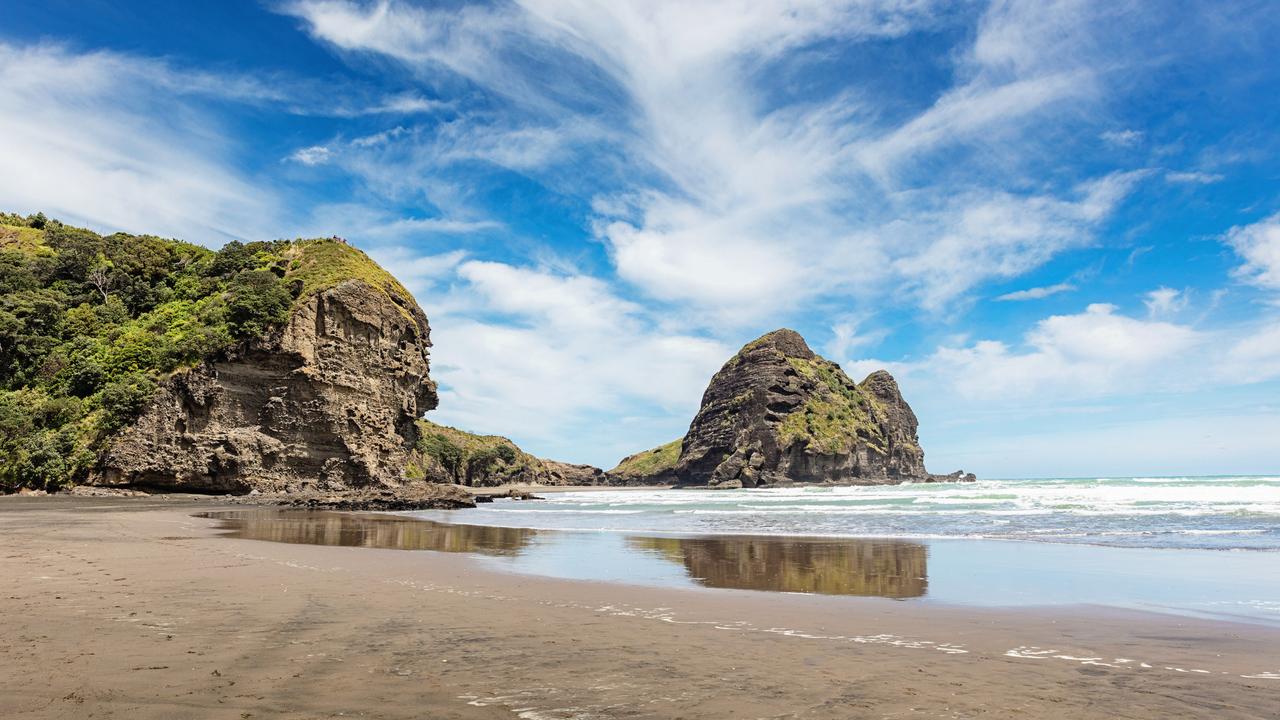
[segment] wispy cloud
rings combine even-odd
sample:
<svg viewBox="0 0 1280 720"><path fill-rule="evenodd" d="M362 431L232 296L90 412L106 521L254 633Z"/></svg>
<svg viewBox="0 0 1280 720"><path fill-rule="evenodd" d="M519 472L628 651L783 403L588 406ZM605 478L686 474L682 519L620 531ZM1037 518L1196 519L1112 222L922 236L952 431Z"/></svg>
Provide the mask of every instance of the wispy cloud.
<svg viewBox="0 0 1280 720"><path fill-rule="evenodd" d="M1116 146L1128 148L1137 146L1144 140L1144 132L1132 129L1126 129L1124 130L1113 130L1105 131L1100 134L1101 139L1108 143Z"/></svg>
<svg viewBox="0 0 1280 720"><path fill-rule="evenodd" d="M1163 175L1167 182L1179 184L1199 184L1204 185L1217 183L1224 180L1225 176L1221 174L1195 171L1183 172L1168 171Z"/></svg>
<svg viewBox="0 0 1280 720"><path fill-rule="evenodd" d="M765 2L742 5L666 3L559 4L531 0L510 5L421 8L395 2L361 4L339 0L298 0L285 6L314 37L346 53L372 53L394 59L423 74L449 70L501 97L514 111L494 117L469 117L397 139L393 157L353 152L346 166L387 188L386 166L394 178L438 176L453 161L477 159L545 179L559 177L586 157L611 157L628 171L622 176L609 169L595 185L593 230L608 249L618 275L652 298L691 306L710 323L755 323L827 294L876 295L905 281L918 302L937 309L991 277L1012 277L1037 266L1066 248L1083 245L1123 197L1137 176L1117 173L1063 189L1020 192L971 182L926 184L901 192L903 172L929 156L967 143L985 146L993 132L1012 142L1033 128L1038 115L1065 101L1089 102L1098 95L1103 53L1091 35L1099 19L1122 10L1092 3L995 3L979 20L975 42L959 57L956 82L919 113L893 125L879 121L856 86L780 104L769 102L758 71L792 61L792 52L832 39L854 44L873 37L898 37L948 21L946 11L927 2ZM946 263L968 260L965 273L943 273ZM554 84L540 70L555 65Z"/></svg>
<svg viewBox="0 0 1280 720"><path fill-rule="evenodd" d="M14 209L38 210L110 231L121 229L176 235L215 245L264 232L278 205L273 195L239 174L227 159L235 145L199 105L183 102L181 94L220 95L236 100L274 97L267 87L239 81L226 82L207 74L179 77L166 65L109 53L77 54L56 46L19 47L0 44L0 151L6 170L0 174L0 193Z"/></svg>
<svg viewBox="0 0 1280 720"><path fill-rule="evenodd" d="M690 419L705 382L733 350L717 341L665 331L654 325L639 306L614 294L606 284L589 276L488 261L468 261L459 265L445 292L428 293L423 300L433 324L433 376L441 382L441 407L432 417L458 426L510 434L560 457L609 465L638 448L669 440L671 416ZM632 415L648 415L652 422L633 417L629 434L611 434L607 442L584 445L581 437L598 435L597 420L625 405Z"/></svg>
<svg viewBox="0 0 1280 720"><path fill-rule="evenodd" d="M1161 287L1147 293L1143 301L1151 317L1158 317L1174 314L1182 310L1187 306L1189 299L1185 293L1176 289L1165 287Z"/></svg>
<svg viewBox="0 0 1280 720"><path fill-rule="evenodd" d="M1270 289L1280 289L1280 212L1253 224L1234 227L1225 234L1225 240L1245 262L1237 271L1237 275L1246 282Z"/></svg>
<svg viewBox="0 0 1280 720"><path fill-rule="evenodd" d="M1008 302L1027 301L1041 299L1062 293L1074 291L1078 288L1074 284L1064 282L1051 285L1025 289L1004 294L994 298L998 301Z"/></svg>

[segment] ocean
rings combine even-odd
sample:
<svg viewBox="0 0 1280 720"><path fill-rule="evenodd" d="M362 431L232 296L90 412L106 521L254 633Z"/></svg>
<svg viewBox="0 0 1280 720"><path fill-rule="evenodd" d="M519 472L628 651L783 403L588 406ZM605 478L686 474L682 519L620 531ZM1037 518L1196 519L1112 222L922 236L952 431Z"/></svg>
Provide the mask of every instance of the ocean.
<svg viewBox="0 0 1280 720"><path fill-rule="evenodd" d="M472 524L556 530L602 530L652 534L728 534L917 539L979 539L1091 544L1123 547L1237 550L1280 550L1280 476L1205 476L1201 477L1122 477L982 480L972 483L916 484L867 487L799 487L741 490L705 490L605 491L548 493L541 502L495 502L461 514L443 512L418 513L420 517Z"/></svg>
<svg viewBox="0 0 1280 720"><path fill-rule="evenodd" d="M777 592L970 606L1058 608L1094 606L1280 626L1280 476L1218 476L988 480L962 484L921 484L874 487L801 487L728 491L686 490L599 490L547 493L541 501L498 500L473 509L371 514L268 510L216 513L232 536L262 540L470 554L487 569L562 579L699 589Z"/></svg>

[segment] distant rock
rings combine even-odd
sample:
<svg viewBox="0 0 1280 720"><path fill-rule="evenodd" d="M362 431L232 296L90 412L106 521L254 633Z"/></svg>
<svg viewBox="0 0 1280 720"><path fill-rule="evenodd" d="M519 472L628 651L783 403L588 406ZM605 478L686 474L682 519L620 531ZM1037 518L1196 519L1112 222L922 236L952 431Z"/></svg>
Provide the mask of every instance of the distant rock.
<svg viewBox="0 0 1280 720"><path fill-rule="evenodd" d="M796 331L781 328L747 344L712 377L672 471L679 485L724 488L755 487L786 483L883 484L929 480L917 434L917 420L889 372L875 371L861 383L854 383L838 365L815 354Z"/></svg>
<svg viewBox="0 0 1280 720"><path fill-rule="evenodd" d="M282 493L264 493L242 496L231 499L239 504L262 505L281 505L311 509L357 511L400 511L434 509L452 509L474 507L477 501L468 491L455 485L424 483L409 483L396 487L356 488L332 491L310 490Z"/></svg>

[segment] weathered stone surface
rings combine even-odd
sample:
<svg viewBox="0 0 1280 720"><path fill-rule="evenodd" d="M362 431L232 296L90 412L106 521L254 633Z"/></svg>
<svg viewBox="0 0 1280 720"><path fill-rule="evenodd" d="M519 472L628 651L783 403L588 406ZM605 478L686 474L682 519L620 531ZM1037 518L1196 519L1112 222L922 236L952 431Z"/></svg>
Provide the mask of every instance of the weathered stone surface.
<svg viewBox="0 0 1280 720"><path fill-rule="evenodd" d="M797 332L781 328L746 345L714 375L685 439L674 472L680 486L753 487L785 483L880 484L928 480L917 435L917 420L889 373L879 370L857 385L837 365L814 354Z"/></svg>
<svg viewBox="0 0 1280 720"><path fill-rule="evenodd" d="M543 484L561 486L590 486L607 484L609 478L602 469L591 465L566 463L552 460L541 459L548 475Z"/></svg>
<svg viewBox="0 0 1280 720"><path fill-rule="evenodd" d="M404 486L355 488L336 491L312 490L284 493L267 493L233 498L236 503L259 505L280 505L313 509L356 511L399 511L433 509L452 509L474 507L477 502L470 492L456 485L421 483L412 483Z"/></svg>
<svg viewBox="0 0 1280 720"><path fill-rule="evenodd" d="M90 480L95 485L137 487L155 490L242 493L255 489L268 492L337 491L351 488L392 487L402 484L407 455L417 438L416 418L437 404L436 387L428 375L429 328L426 316L412 299L350 279L303 300L285 328L170 378L136 423L117 437L103 454Z"/></svg>

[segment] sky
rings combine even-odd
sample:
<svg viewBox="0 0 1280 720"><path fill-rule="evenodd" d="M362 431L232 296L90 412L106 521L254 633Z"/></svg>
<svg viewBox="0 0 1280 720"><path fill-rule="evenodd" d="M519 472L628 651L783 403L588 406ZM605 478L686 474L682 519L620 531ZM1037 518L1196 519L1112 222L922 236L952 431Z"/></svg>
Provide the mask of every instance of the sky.
<svg viewBox="0 0 1280 720"><path fill-rule="evenodd" d="M343 235L407 284L430 318L440 405L428 418L474 431L507 435L535 454L610 468L620 457L682 436L712 375L742 344L778 327L792 327L857 380L879 367L891 370L918 416L927 465L936 473L962 468L989 477L1280 473L1280 44L1280 12L1270 0L1243 1L615 0L414 3L407 0L273 0L209 3L126 0L0 1L0 209L45 214L99 230L161 234L219 247L227 241Z"/></svg>

